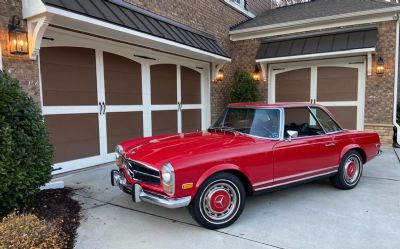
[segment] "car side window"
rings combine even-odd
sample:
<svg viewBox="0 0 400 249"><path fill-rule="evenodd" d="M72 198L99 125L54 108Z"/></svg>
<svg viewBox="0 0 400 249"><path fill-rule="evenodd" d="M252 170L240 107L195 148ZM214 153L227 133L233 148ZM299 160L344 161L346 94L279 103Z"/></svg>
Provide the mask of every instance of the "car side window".
<svg viewBox="0 0 400 249"><path fill-rule="evenodd" d="M342 130L340 126L322 109L317 107L310 107L311 110L316 117L320 123L321 125L327 133L337 132Z"/></svg>
<svg viewBox="0 0 400 249"><path fill-rule="evenodd" d="M298 131L298 137L305 137L312 136L321 135L325 134L323 130L312 114L307 107L298 107L294 108L285 108L285 128L284 133L286 139L288 136L287 130L294 131Z"/></svg>

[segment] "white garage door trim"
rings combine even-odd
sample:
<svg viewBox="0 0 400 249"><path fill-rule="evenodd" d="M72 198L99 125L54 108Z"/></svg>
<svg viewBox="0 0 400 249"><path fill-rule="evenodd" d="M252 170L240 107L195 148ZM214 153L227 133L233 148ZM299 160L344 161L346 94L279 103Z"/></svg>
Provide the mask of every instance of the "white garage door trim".
<svg viewBox="0 0 400 249"><path fill-rule="evenodd" d="M326 106L357 106L357 130L364 130L364 118L365 96L366 67L366 57L352 57L348 58L344 58L321 60L307 61L273 64L269 64L269 68L268 75L269 73L268 90L268 103L275 103L276 75L281 73L304 68L311 68L311 76L310 99L317 99L317 68L323 66L345 67L358 69L358 84L357 101L324 102L316 102L319 104Z"/></svg>
<svg viewBox="0 0 400 249"><path fill-rule="evenodd" d="M142 105L126 105L122 106L114 105L107 106L107 113L114 112L126 112L143 111L143 136L150 136L152 132L151 110L178 110L178 105L151 105L150 66L158 64L172 64L177 65L177 88L178 100L180 100L181 94L180 70L182 65L201 73L201 104L182 104L182 110L195 109L201 109L202 130L207 129L211 122L210 99L210 63L162 53L143 48L115 42L59 29L53 28L49 28L45 35L55 40L44 40L41 47L55 47L59 46L74 47L79 47L95 49L96 53L96 69L98 98L98 102L105 102L103 52L108 52L125 57L141 64L142 70ZM100 155L81 159L53 164L54 169L62 168L53 173L57 174L114 161L114 153L107 153L107 142L106 119L106 115L99 115L99 125ZM41 77L40 75L40 84L41 102L43 115L68 114L99 113L99 106L43 106L43 95ZM178 112L178 132L182 132L182 112ZM134 55L143 55L156 59L154 60L144 59Z"/></svg>

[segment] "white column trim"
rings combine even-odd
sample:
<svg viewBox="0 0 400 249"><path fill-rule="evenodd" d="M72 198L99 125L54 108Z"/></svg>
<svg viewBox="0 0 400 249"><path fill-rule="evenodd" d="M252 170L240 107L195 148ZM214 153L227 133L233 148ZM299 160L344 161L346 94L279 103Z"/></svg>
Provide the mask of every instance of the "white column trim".
<svg viewBox="0 0 400 249"><path fill-rule="evenodd" d="M146 63L141 63L142 69L142 93L143 115L143 132L144 137L147 137L152 135L152 124L151 103L151 80L150 69L150 65Z"/></svg>
<svg viewBox="0 0 400 249"><path fill-rule="evenodd" d="M395 127L396 125L397 131L397 144L399 144L400 142L400 135L399 137L400 131L400 126L397 122L397 111L398 93L397 95L398 87L399 67L399 45L400 39L399 41L400 31L400 20L398 17L396 25L396 43L395 62L395 72L394 89L393 108L393 123Z"/></svg>
<svg viewBox="0 0 400 249"><path fill-rule="evenodd" d="M0 70L3 70L3 66L2 51L2 47L0 43Z"/></svg>
<svg viewBox="0 0 400 249"><path fill-rule="evenodd" d="M103 50L99 49L95 49L96 63L96 68L97 88L98 102L105 102L105 86L104 71ZM106 114L100 114L100 112L98 116L99 128L99 135L100 155L103 159L107 153L107 144L108 146L107 139L108 139L107 134L107 123Z"/></svg>
<svg viewBox="0 0 400 249"><path fill-rule="evenodd" d="M177 103L181 103L182 101L182 95L181 91L182 87L181 76L181 65L177 64ZM178 133L182 133L182 111L178 109L180 108L178 106L177 117L177 122L178 126L177 129Z"/></svg>

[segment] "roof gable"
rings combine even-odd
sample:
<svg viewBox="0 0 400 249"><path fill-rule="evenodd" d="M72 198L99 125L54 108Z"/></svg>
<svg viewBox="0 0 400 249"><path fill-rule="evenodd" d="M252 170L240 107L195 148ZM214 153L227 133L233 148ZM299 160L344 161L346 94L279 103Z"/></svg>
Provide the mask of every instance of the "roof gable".
<svg viewBox="0 0 400 249"><path fill-rule="evenodd" d="M269 10L251 20L244 22L231 28L232 31L238 31L262 26L297 21L338 15L342 14L366 11L380 9L390 8L400 6L398 4L377 0L313 0L310 2L302 3L278 8Z"/></svg>

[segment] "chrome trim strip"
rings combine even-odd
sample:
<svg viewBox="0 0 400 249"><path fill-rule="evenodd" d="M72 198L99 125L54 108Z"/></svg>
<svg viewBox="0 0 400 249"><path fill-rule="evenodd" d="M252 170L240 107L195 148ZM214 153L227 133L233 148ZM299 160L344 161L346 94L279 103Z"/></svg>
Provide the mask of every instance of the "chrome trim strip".
<svg viewBox="0 0 400 249"><path fill-rule="evenodd" d="M157 176L142 172L141 171L133 170L134 173L140 174L155 178L160 179L160 176ZM130 169L127 170L132 171Z"/></svg>
<svg viewBox="0 0 400 249"><path fill-rule="evenodd" d="M329 172L317 175L315 175L299 179L287 182L282 183L269 186L265 187L260 187L262 188L255 189L255 191L259 191L261 190L268 189L280 186L285 185L292 183L300 182L301 181L314 178L321 176L328 175L334 173L335 173L339 170L334 170Z"/></svg>
<svg viewBox="0 0 400 249"><path fill-rule="evenodd" d="M151 166L150 166L147 164L140 161L130 159L130 158L125 157L126 160L138 163L139 164L143 165L143 166L155 171L159 173L160 173L160 170L157 169Z"/></svg>
<svg viewBox="0 0 400 249"><path fill-rule="evenodd" d="M273 182L275 180L270 180L266 181L253 184L253 188L254 187L266 184Z"/></svg>
<svg viewBox="0 0 400 249"><path fill-rule="evenodd" d="M178 208L185 207L189 205L191 201L191 196L183 197L181 198L171 199L161 196L146 192L145 192L139 184L135 184L134 186L135 196L135 201L139 201L138 200L156 205L167 208Z"/></svg>
<svg viewBox="0 0 400 249"><path fill-rule="evenodd" d="M277 178L273 180L270 180L253 184L253 188L254 187L266 184L277 181L279 181L283 180L297 177L305 175L307 175L320 172L323 171L332 169L336 169L340 166L336 165L338 166L334 166L321 169L310 171L305 172L297 174L291 175L285 177Z"/></svg>
<svg viewBox="0 0 400 249"><path fill-rule="evenodd" d="M336 169L340 166L331 166L333 167L329 167L321 169L310 171L305 172L301 173L288 176L274 179L274 181L279 181L288 179L297 177L305 175L307 175L320 172L323 171L332 169Z"/></svg>

